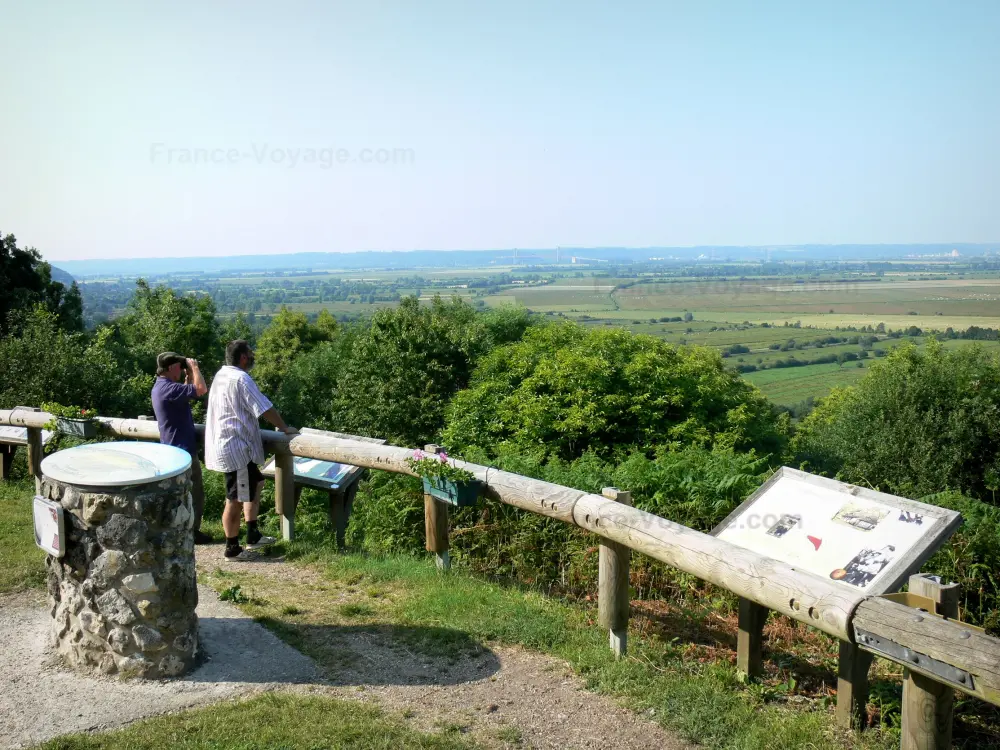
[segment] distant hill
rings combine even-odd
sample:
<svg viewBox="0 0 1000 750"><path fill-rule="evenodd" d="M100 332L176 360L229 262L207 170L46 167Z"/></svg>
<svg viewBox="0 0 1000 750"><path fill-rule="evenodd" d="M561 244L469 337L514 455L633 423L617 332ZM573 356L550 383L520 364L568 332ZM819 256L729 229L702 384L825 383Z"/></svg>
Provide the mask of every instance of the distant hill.
<svg viewBox="0 0 1000 750"><path fill-rule="evenodd" d="M77 278L101 276L151 276L173 273L207 273L294 270L340 270L469 267L513 264L515 251L511 248L481 251L456 250L452 251L417 250L404 252L307 252L276 255L246 255L210 257L109 259L60 261L61 267ZM642 262L654 258L667 260L692 261L833 260L887 259L918 255L945 254L956 250L963 256L980 256L987 252L1000 252L1000 243L993 245L952 244L896 245L715 246L622 248L618 247L516 249L518 263L551 264L557 261L568 264L575 255L583 261Z"/></svg>
<svg viewBox="0 0 1000 750"><path fill-rule="evenodd" d="M74 283L75 279L71 274L61 268L55 266L51 266L51 276L53 280L63 283L67 287Z"/></svg>

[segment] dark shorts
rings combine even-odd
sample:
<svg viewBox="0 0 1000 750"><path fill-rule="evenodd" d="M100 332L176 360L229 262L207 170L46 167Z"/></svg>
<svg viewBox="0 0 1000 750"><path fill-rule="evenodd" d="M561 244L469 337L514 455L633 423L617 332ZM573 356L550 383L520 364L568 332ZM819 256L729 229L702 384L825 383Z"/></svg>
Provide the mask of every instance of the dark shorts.
<svg viewBox="0 0 1000 750"><path fill-rule="evenodd" d="M245 470L239 470L224 473L226 489L226 499L231 502L248 502L254 499L258 485L264 482L264 477L256 464L251 462L247 466Z"/></svg>

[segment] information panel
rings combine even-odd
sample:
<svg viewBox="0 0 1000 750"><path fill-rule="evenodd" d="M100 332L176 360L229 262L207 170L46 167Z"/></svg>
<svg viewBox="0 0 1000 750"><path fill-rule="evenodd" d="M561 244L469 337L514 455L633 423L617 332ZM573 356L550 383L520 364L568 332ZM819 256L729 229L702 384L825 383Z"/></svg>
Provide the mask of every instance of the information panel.
<svg viewBox="0 0 1000 750"><path fill-rule="evenodd" d="M339 491L351 485L365 469L356 466L296 456L294 460L295 483L323 489ZM330 431L326 431L302 427L301 434L323 436L384 445L385 439L371 438ZM273 457L266 462L261 474L267 477L275 477L275 462Z"/></svg>
<svg viewBox="0 0 1000 750"><path fill-rule="evenodd" d="M357 467L349 465L301 457L294 457L295 482L326 489L338 489ZM274 477L274 461L272 457L261 472L266 476Z"/></svg>
<svg viewBox="0 0 1000 750"><path fill-rule="evenodd" d="M897 590L951 535L961 523L960 514L954 511L862 488L783 467L711 533L717 537L806 571L872 594L881 594Z"/></svg>
<svg viewBox="0 0 1000 750"><path fill-rule="evenodd" d="M9 426L0 426L0 443L5 443L19 445L27 445L27 429L23 427ZM44 429L41 432L43 445L48 443L52 436L52 432Z"/></svg>
<svg viewBox="0 0 1000 750"><path fill-rule="evenodd" d="M55 557L62 557L65 553L64 541L65 537L64 509L56 503L39 496L35 496L33 504L33 514L35 541L36 545Z"/></svg>

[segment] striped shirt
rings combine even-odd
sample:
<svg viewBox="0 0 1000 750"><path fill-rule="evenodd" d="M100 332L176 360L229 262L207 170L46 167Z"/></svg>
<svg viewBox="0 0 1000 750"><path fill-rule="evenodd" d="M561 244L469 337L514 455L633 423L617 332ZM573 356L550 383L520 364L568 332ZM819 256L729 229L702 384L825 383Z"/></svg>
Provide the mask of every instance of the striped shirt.
<svg viewBox="0 0 1000 750"><path fill-rule="evenodd" d="M264 453L258 420L263 413L273 407L272 403L262 394L249 374L238 367L226 365L222 367L214 377L209 394L205 438L205 465L210 470L228 472L244 469L249 463L262 464L264 460Z"/></svg>

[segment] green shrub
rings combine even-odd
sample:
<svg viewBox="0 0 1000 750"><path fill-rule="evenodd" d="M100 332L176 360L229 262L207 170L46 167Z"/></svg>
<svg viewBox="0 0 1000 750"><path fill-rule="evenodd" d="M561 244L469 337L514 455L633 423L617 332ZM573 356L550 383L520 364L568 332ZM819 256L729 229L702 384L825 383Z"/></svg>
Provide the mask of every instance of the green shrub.
<svg viewBox="0 0 1000 750"><path fill-rule="evenodd" d="M851 388L833 391L800 425L791 447L802 468L912 498L950 489L988 500L1000 486L1000 359L975 344L949 351L932 339L922 351L908 343L871 367L867 376Z"/></svg>
<svg viewBox="0 0 1000 750"><path fill-rule="evenodd" d="M659 445L716 445L777 455L784 450L788 426L787 416L779 415L764 396L723 364L717 352L701 347L676 347L649 336L635 335L623 330L589 329L567 322L530 329L519 342L492 350L477 367L470 387L456 395L449 408L444 443L457 451L477 446L495 454L506 442L528 450L543 446L552 455L571 460L591 451L603 456L653 450Z"/></svg>
<svg viewBox="0 0 1000 750"><path fill-rule="evenodd" d="M772 473L764 459L722 448L713 449L691 447L676 451L661 450L654 459L636 452L619 465L590 451L574 461L545 456L543 449L530 453L508 447L492 464L505 470L594 493L609 485L632 491L634 506L707 532L719 522ZM486 575L514 579L530 585L579 593L591 591L596 583L598 538L572 525L486 499L476 507L450 510L451 553L459 563ZM422 552L424 528L422 489L417 479L378 473L360 491L347 538L352 545L372 552ZM651 594L679 589L680 575L662 564L636 556L633 579ZM486 462L482 452L474 450L467 458Z"/></svg>
<svg viewBox="0 0 1000 750"><path fill-rule="evenodd" d="M960 583L963 597L964 618L995 633L1000 631L1000 508L954 492L946 492L924 497L921 501L958 511L962 514L963 524L948 543L924 566L924 570L941 576L944 581Z"/></svg>

